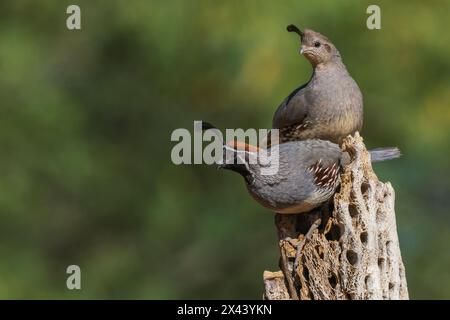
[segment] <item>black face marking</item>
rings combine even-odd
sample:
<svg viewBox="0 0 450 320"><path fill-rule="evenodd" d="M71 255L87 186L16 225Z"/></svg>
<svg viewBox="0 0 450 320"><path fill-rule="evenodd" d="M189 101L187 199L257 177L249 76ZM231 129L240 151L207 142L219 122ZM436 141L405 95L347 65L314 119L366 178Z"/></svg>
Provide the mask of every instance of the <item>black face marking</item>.
<svg viewBox="0 0 450 320"><path fill-rule="evenodd" d="M335 188L336 184L337 184L340 172L340 166L336 163L330 166L325 166L320 159L320 160L313 165L307 169L314 175L314 182L318 187L326 189L331 189Z"/></svg>

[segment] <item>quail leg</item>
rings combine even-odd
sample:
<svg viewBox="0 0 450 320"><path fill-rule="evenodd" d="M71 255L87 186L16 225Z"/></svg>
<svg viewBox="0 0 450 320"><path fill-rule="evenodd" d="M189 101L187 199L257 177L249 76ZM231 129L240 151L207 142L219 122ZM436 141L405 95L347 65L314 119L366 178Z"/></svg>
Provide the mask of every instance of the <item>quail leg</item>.
<svg viewBox="0 0 450 320"><path fill-rule="evenodd" d="M296 271L298 266L299 261L301 254L301 252L303 248L306 243L306 241L311 239L312 233L319 227L321 223L321 219L319 218L313 223L303 239L298 244L296 248L296 255L294 263L294 269L292 270Z"/></svg>

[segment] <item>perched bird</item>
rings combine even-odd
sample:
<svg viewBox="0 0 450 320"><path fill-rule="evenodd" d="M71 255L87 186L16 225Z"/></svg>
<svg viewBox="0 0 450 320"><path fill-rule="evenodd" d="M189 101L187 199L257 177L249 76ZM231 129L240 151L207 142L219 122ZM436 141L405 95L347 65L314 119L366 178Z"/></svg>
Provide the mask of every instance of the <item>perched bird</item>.
<svg viewBox="0 0 450 320"><path fill-rule="evenodd" d="M327 201L334 193L339 183L339 178L342 166L350 162L350 155L342 150L338 145L324 140L313 139L309 140L289 142L278 145L278 170L272 175L263 175L261 170L271 164L261 159L266 154L242 144L236 144L230 143L224 146L224 158L219 167L237 172L244 177L249 193L263 206L277 213L290 214L307 212ZM370 151L372 163L400 157L400 151L396 148L379 148Z"/></svg>
<svg viewBox="0 0 450 320"><path fill-rule="evenodd" d="M311 30L306 29L302 32L295 25L288 25L287 30L298 34L301 39L301 47L300 52L311 64L313 68L313 73L309 81L296 89L283 101L274 114L272 127L279 130L279 142L313 139L327 140L340 144L343 138L355 132L361 130L363 122L363 100L361 92L357 84L348 72L342 61L340 53L330 40L321 34ZM277 142L268 140L269 145Z"/></svg>

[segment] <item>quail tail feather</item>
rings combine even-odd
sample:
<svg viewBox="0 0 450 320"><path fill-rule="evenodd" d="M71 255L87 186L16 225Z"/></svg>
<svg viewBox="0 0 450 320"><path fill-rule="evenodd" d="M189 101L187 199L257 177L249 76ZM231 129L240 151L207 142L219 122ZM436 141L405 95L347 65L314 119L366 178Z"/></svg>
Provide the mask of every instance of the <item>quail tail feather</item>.
<svg viewBox="0 0 450 320"><path fill-rule="evenodd" d="M382 148L376 148L369 150L369 152L371 156L371 163L384 161L398 158L402 155L401 154L400 150L396 147L384 147Z"/></svg>

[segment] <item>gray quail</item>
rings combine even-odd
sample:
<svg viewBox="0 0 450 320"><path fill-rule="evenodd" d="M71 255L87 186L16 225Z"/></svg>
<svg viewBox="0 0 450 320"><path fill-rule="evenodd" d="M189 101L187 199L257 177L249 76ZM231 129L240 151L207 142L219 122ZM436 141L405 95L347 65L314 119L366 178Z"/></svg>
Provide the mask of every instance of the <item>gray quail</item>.
<svg viewBox="0 0 450 320"><path fill-rule="evenodd" d="M334 193L339 181L341 166L347 164L350 160L349 154L342 151L338 145L324 140L313 139L309 140L289 142L279 145L278 170L274 175L261 175L261 170L264 165L257 158L264 155L243 144L239 145L224 145L224 158L219 167L237 172L244 177L249 193L263 206L275 212L287 214L307 212L327 201ZM398 148L378 148L370 151L372 163L396 158L400 156ZM253 157L254 162L249 161Z"/></svg>
<svg viewBox="0 0 450 320"><path fill-rule="evenodd" d="M340 53L328 38L317 32L306 29L302 32L295 25L289 25L286 29L290 32L296 32L301 37L301 48L300 52L311 64L313 68L313 73L309 81L296 89L283 101L274 114L272 127L280 130L279 138L281 143L292 141L310 139L321 139L340 144L343 138L355 132L361 130L363 121L363 100L361 92L357 84L348 72L342 61ZM269 139L268 145L278 143Z"/></svg>

